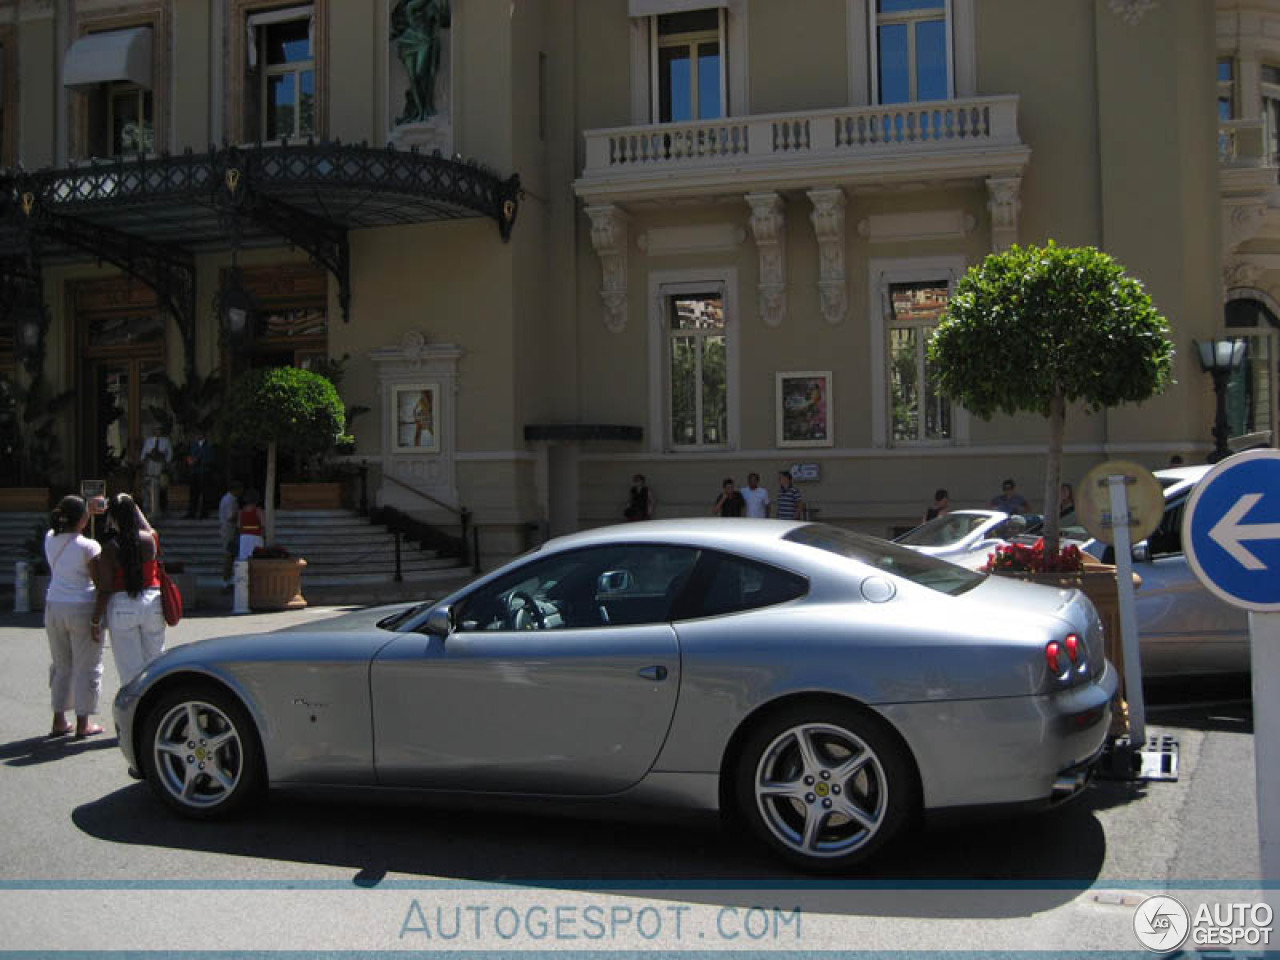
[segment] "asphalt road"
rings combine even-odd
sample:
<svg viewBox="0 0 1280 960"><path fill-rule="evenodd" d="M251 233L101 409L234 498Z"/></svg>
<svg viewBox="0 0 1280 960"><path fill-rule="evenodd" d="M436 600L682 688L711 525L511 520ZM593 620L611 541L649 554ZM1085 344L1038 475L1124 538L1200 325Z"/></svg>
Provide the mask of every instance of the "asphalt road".
<svg viewBox="0 0 1280 960"><path fill-rule="evenodd" d="M863 877L821 882L792 873L716 822L553 817L516 810L473 810L406 799L275 794L265 806L231 823L192 823L173 818L127 770L110 735L79 742L48 739L47 648L39 615L0 615L0 785L0 950L441 950L486 948L667 949L987 949L1137 950L1132 928L1135 908L1148 894L1166 890L1190 903L1256 899L1258 865L1251 714L1246 687L1198 684L1153 690L1148 723L1180 742L1178 782L1098 783L1076 802L1045 814L938 824L897 844ZM171 643L246 630L271 629L333 614L332 608L273 615L192 617L172 632ZM108 653L102 700L105 710L118 684ZM554 917L550 934L534 921Z"/></svg>

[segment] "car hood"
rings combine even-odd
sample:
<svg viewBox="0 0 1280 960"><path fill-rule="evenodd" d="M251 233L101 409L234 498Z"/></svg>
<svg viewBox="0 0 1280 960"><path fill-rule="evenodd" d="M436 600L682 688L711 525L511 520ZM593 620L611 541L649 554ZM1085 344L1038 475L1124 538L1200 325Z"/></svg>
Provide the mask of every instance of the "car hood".
<svg viewBox="0 0 1280 960"><path fill-rule="evenodd" d="M408 602L363 608L311 623L300 624L283 628L272 633L295 633L356 632L378 629L377 624L382 621L397 614L421 605L413 602Z"/></svg>

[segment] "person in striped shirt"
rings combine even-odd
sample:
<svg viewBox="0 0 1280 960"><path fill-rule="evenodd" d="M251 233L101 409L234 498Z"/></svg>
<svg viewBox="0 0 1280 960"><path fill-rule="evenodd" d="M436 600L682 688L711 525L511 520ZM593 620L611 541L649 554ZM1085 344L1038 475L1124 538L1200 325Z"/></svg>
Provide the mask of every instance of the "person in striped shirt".
<svg viewBox="0 0 1280 960"><path fill-rule="evenodd" d="M804 519L804 503L799 491L794 485L792 475L789 470L781 470L779 474L779 490L775 499L776 518L780 519L793 520Z"/></svg>

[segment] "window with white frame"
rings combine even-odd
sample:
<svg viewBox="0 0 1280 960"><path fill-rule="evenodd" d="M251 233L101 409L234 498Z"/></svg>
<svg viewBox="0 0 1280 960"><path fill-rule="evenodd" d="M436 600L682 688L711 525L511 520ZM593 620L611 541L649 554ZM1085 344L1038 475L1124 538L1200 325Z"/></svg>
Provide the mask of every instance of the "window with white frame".
<svg viewBox="0 0 1280 960"><path fill-rule="evenodd" d="M1230 300L1225 306L1225 323L1228 335L1246 339L1245 359L1241 367L1233 372L1226 388L1227 413L1230 439L1241 446L1255 444L1274 445L1279 405L1277 399L1277 359L1280 355L1280 321L1269 305L1261 300L1243 297Z"/></svg>
<svg viewBox="0 0 1280 960"><path fill-rule="evenodd" d="M874 0L874 76L878 102L884 104L950 99L953 86L953 66L951 60L951 0Z"/></svg>
<svg viewBox="0 0 1280 960"><path fill-rule="evenodd" d="M657 15L650 18L651 42L652 114L654 122L682 122L720 118L727 115L726 50L726 11L721 7Z"/></svg>
<svg viewBox="0 0 1280 960"><path fill-rule="evenodd" d="M1275 158L1280 155L1280 66L1263 64L1261 68L1261 84L1262 114L1265 138L1264 145L1267 155L1274 162Z"/></svg>
<svg viewBox="0 0 1280 960"><path fill-rule="evenodd" d="M257 116L257 136L266 141L307 138L316 134L316 65L314 47L314 20L312 7L304 6L256 13L248 17L250 74L255 81L250 87Z"/></svg>
<svg viewBox="0 0 1280 960"><path fill-rule="evenodd" d="M889 435L892 444L897 445L951 440L953 436L952 411L949 402L938 393L928 358L928 345L949 300L949 284L945 277L929 281L898 282L889 284L886 298L885 337L888 393Z"/></svg>
<svg viewBox="0 0 1280 960"><path fill-rule="evenodd" d="M1234 110L1234 61L1230 58L1218 58L1216 67L1217 75L1217 113L1219 121L1226 121L1233 118Z"/></svg>
<svg viewBox="0 0 1280 960"><path fill-rule="evenodd" d="M728 339L724 299L718 290L702 293L681 293L665 297L666 315L666 373L668 405L668 442L673 449L724 447L729 441L729 372Z"/></svg>

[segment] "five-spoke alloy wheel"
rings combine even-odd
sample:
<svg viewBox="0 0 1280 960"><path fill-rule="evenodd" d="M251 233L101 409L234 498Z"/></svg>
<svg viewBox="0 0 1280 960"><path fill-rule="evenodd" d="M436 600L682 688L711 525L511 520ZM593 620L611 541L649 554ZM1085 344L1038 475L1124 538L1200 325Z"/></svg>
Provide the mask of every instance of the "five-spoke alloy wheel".
<svg viewBox="0 0 1280 960"><path fill-rule="evenodd" d="M226 692L212 687L178 689L165 695L147 714L139 751L147 780L161 800L186 817L207 818L225 815L248 801L261 785L261 758L256 734L244 707Z"/></svg>
<svg viewBox="0 0 1280 960"><path fill-rule="evenodd" d="M791 861L812 871L841 871L867 858L896 834L918 803L914 775L899 746L877 721L853 709L834 706L791 707L762 722L748 736L737 773L738 807L759 837Z"/></svg>

